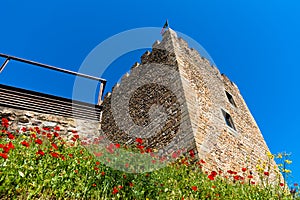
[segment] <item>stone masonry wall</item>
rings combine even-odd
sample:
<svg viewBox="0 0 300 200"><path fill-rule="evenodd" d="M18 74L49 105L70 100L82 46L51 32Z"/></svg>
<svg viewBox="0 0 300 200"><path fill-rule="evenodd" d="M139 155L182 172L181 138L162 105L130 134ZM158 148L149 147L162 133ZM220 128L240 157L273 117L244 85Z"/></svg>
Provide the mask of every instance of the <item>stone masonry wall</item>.
<svg viewBox="0 0 300 200"><path fill-rule="evenodd" d="M101 129L98 121L85 120L69 118L41 113L23 110L8 108L0 106L0 118L7 118L9 121L9 130L17 130L21 131L24 126L28 131L30 128L39 127L39 128L46 127L53 128L57 126L60 128L60 131L56 131L61 135L61 137L67 140L72 139L74 130L80 135L80 139L88 141L90 139L92 139L92 136L95 135L92 131Z"/></svg>
<svg viewBox="0 0 300 200"><path fill-rule="evenodd" d="M269 150L259 129L236 85L224 75L221 75L218 69L210 65L208 61L202 58L195 50L188 48L186 42L176 37L175 32L173 32L174 36L174 44L176 51L179 64L179 70L183 78L187 84L184 88L186 96L186 100L190 105L192 124L196 126L198 131L194 132L195 136L197 149L201 158L205 159L210 164L209 168L217 170L226 170L230 169L236 171L241 171L241 167L246 167L252 171L254 175L258 178L255 167L259 160L268 160L266 155ZM227 125L222 110L228 113L231 117L236 130L233 129ZM225 91L232 95L236 106L232 105L226 95ZM189 95L197 93L197 100L189 99ZM272 159L271 166L277 168L275 163ZM273 172L272 177L276 175Z"/></svg>
<svg viewBox="0 0 300 200"><path fill-rule="evenodd" d="M259 129L236 85L225 76L220 74L219 70L215 67L210 65L209 61L202 57L196 50L189 48L187 43L182 39L177 37L176 32L169 30L164 33L162 42L158 41L154 43L152 52L147 52L143 55L141 64L135 64L133 68L137 67L142 68L148 63L163 63L171 65L179 72L180 77L177 81L183 91L182 96L185 100L188 113L183 116L189 127L187 136L184 140L187 144L185 149L194 149L198 155L198 157L207 161L206 167L211 170L219 170L226 171L230 169L236 171L241 172L241 168L246 167L251 171L257 181L258 177L255 167L259 160L269 160L266 155L269 150ZM124 132L117 127L110 112L111 97L109 93L102 104L104 108L103 113L102 127L107 134L111 135L111 140L122 141L125 143L131 142ZM169 131L163 133L163 131L155 137L148 141L146 139L146 145L155 146L159 148L168 143L168 140L172 140L171 132L176 131L177 125L173 126L169 126ZM152 92L150 88L145 89L133 104L138 104ZM231 117L235 130L227 125L225 119L223 112L228 113ZM147 115L150 105L146 108L141 115L137 114L135 117L140 119L135 122L141 125L140 120ZM231 95L236 105L232 105L226 95L225 90ZM131 107L131 112L140 113L140 107ZM271 168L277 170L274 160L271 160ZM270 172L270 178L275 178L275 173ZM122 86L123 80L116 87ZM163 100L160 96L158 104Z"/></svg>
<svg viewBox="0 0 300 200"><path fill-rule="evenodd" d="M195 149L195 142L189 114L182 88L182 81L179 75L178 65L172 42L172 40L162 40L164 41L154 43L152 52L146 52L141 58L141 64L137 63L133 65L129 74L124 75L120 82L113 89L112 94L109 93L105 96L102 104L103 108L101 123L101 128L103 132L111 141L128 144L133 143L138 136L133 136L131 132L145 132L153 135L149 138L145 134L143 138L145 147L150 147L156 149L164 149L165 153L172 152L172 149ZM153 112L160 106L167 116L164 121L160 115L154 117ZM151 128L151 121L156 119L165 122L158 131L157 125ZM112 98L121 99L128 94L131 97L113 104ZM126 128L122 128L116 123L124 121ZM118 113L114 115L112 109L118 110ZM175 74L167 74L174 69Z"/></svg>

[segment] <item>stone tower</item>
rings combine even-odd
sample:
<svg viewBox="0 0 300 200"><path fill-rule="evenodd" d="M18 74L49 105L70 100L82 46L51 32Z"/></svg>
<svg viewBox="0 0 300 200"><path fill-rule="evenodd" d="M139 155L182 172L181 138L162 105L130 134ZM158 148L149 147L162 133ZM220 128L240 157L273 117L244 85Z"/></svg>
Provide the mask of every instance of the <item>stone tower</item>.
<svg viewBox="0 0 300 200"><path fill-rule="evenodd" d="M141 64L137 63L133 65L129 74L124 75L120 83L116 85L113 91L120 87L128 80L134 85L136 78L130 79L136 68L143 68L152 63L168 65L178 72L179 76L173 83L179 85L181 92L172 90L172 92L158 84L154 84L139 88L139 92L134 93L130 99L129 108L130 116L135 124L141 126L147 126L151 117L148 114L153 104L161 104L165 108L171 108L169 113L172 117L167 119L167 125L163 126L161 131L157 134L145 140L146 145L159 149L170 140L174 140L176 132L178 128L178 121L184 119L185 123L181 129L186 132L183 138L177 138L177 141L184 141L186 150L193 150L199 159L204 159L207 163L206 167L211 170L219 170L226 171L230 169L239 172L245 167L252 171L254 176L258 177L255 168L259 159L268 161L266 154L269 150L265 141L238 88L229 78L219 72L217 68L211 65L209 61L201 56L196 50L189 48L187 43L182 39L177 37L177 33L170 29L163 34L163 38L161 42L158 41L153 44L151 52L146 52L141 58ZM113 141L127 143L131 143L135 141L117 126L115 117L112 113L111 105L112 101L110 93L106 95L102 104L103 110L101 124L102 129L107 136ZM177 111L181 108L172 101L176 95L178 99L183 98L187 109L186 113L182 112L179 116ZM270 166L276 166L275 162L271 159ZM171 103L167 103L162 99L169 98ZM122 109L125 105L114 105ZM122 119L126 124L126 119Z"/></svg>

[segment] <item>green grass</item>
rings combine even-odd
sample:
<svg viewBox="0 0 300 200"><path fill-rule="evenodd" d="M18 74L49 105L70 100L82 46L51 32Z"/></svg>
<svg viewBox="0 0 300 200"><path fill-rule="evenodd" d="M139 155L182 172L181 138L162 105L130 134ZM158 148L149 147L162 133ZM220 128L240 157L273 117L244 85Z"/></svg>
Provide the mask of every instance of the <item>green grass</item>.
<svg viewBox="0 0 300 200"><path fill-rule="evenodd" d="M55 131L47 128L41 130L37 129L25 130L18 132L13 130L10 134L7 130L8 122L4 120L0 129L0 199L256 199L292 199L292 196L280 186L263 185L254 184L245 171L244 176L238 177L232 173L224 172L220 175L219 172L203 172L204 162L192 162L193 159L189 157L181 157L175 162L157 170L151 172L139 173L126 173L122 171L115 170L103 164L83 146L75 136L71 142L64 142ZM132 151L145 153L144 149L140 148ZM120 148L117 145L115 149ZM102 156L108 153L104 152Z"/></svg>

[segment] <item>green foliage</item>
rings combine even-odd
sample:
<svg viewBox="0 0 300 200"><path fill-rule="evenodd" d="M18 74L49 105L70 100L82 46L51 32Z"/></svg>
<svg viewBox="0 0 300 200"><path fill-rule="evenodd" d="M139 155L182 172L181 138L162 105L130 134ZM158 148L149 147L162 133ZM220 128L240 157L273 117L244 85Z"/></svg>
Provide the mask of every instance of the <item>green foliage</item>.
<svg viewBox="0 0 300 200"><path fill-rule="evenodd" d="M80 143L75 132L71 142L64 141L56 132L59 128L57 127L53 130L49 128L45 128L41 130L37 128L27 130L25 128L19 132L7 132L8 124L7 120L2 120L2 126L0 134L0 199L256 199L292 199L292 195L280 186L265 185L265 186L255 184L249 176L245 173L246 168L241 169L241 173L245 176L238 176L234 171L224 172L204 172L205 161L194 162L192 157L181 157L175 162L155 171L146 173L125 173L121 171L115 170L99 162L96 156L91 154ZM141 147L132 151L145 153Z"/></svg>

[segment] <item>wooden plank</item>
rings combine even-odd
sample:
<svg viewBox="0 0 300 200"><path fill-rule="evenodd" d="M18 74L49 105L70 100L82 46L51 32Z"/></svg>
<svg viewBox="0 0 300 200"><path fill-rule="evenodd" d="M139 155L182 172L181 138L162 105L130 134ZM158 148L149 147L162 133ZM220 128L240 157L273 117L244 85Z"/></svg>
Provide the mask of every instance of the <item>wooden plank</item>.
<svg viewBox="0 0 300 200"><path fill-rule="evenodd" d="M98 120L99 122L100 113L102 109L102 106L91 104L84 102L77 101L70 99L59 97L53 95L45 94L28 90L18 88L10 86L0 84L0 105L3 106L17 109L26 110L42 113L55 115L59 116L77 118L81 119Z"/></svg>

